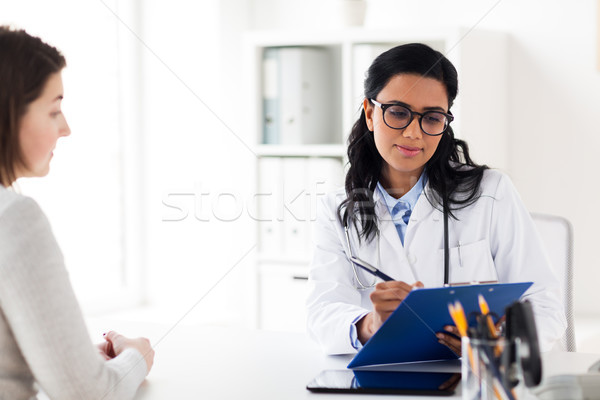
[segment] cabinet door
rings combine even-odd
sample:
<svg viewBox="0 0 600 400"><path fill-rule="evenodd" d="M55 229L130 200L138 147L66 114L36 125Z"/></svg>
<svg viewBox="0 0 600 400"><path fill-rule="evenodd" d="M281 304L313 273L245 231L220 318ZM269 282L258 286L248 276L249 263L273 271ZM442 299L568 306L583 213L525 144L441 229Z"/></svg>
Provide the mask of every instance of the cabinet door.
<svg viewBox="0 0 600 400"><path fill-rule="evenodd" d="M259 291L260 307L260 329L283 331L304 332L306 319L305 302L308 293L307 272L306 267L298 268L291 268L285 265L272 265L261 268Z"/></svg>

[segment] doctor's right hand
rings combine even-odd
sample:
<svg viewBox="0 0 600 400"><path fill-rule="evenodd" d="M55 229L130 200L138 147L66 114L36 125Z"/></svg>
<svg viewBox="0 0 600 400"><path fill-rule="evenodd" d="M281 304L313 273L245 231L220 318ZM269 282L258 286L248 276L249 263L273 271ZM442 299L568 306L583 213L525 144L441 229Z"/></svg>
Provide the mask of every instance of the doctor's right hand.
<svg viewBox="0 0 600 400"><path fill-rule="evenodd" d="M374 291L370 294L370 298L373 304L373 312L368 313L356 324L357 328L358 337L362 344L366 343L396 309L412 289L417 287L420 288L424 287L423 283L418 281L411 285L405 282L398 281L379 282L375 287Z"/></svg>

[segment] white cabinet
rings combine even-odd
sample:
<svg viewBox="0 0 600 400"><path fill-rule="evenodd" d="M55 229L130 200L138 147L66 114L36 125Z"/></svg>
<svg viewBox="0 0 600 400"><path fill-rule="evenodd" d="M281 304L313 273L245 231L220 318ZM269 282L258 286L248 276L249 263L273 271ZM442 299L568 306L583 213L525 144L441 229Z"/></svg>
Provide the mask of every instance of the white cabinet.
<svg viewBox="0 0 600 400"><path fill-rule="evenodd" d="M306 265L298 265L288 262L272 262L263 260L258 269L259 278L258 289L260 293L259 299L260 315L260 327L263 329L279 331L303 331L305 327L306 314L304 301L308 294L308 290L306 270Z"/></svg>
<svg viewBox="0 0 600 400"><path fill-rule="evenodd" d="M270 329L301 330L304 326L304 299L307 273L312 249L311 235L317 199L328 191L343 186L346 158L345 141L353 124L360 113L363 80L368 66L378 54L400 43L423 42L445 54L457 68L459 75L459 94L452 109L455 119L452 125L457 137L467 140L474 160L501 169L507 167L507 38L500 32L457 29L432 30L377 30L355 29L312 32L276 31L248 33L245 38L244 71L247 78L249 138L256 156L255 176L258 253L256 258L258 325Z"/></svg>

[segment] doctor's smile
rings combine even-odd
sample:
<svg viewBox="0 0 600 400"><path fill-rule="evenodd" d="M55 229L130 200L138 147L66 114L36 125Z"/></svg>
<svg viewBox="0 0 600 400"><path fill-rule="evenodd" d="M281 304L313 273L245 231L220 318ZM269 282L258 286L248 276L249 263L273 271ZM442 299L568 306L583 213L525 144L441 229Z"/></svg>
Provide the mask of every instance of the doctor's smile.
<svg viewBox="0 0 600 400"><path fill-rule="evenodd" d="M410 146L396 145L395 146L401 153L403 155L407 157L412 157L416 156L422 152L423 150L422 148L414 147Z"/></svg>

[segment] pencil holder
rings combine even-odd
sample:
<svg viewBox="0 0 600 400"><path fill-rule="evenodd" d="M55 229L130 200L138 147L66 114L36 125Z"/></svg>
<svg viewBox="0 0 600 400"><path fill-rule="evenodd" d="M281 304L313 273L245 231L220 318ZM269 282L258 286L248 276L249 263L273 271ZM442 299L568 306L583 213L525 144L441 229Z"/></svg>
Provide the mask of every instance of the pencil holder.
<svg viewBox="0 0 600 400"><path fill-rule="evenodd" d="M503 337L496 339L486 339L462 337L462 360L461 364L462 380L462 400L473 400L477 399L488 400L506 399L513 400L525 398L525 389L520 363L517 362L519 342L514 340L510 341Z"/></svg>

